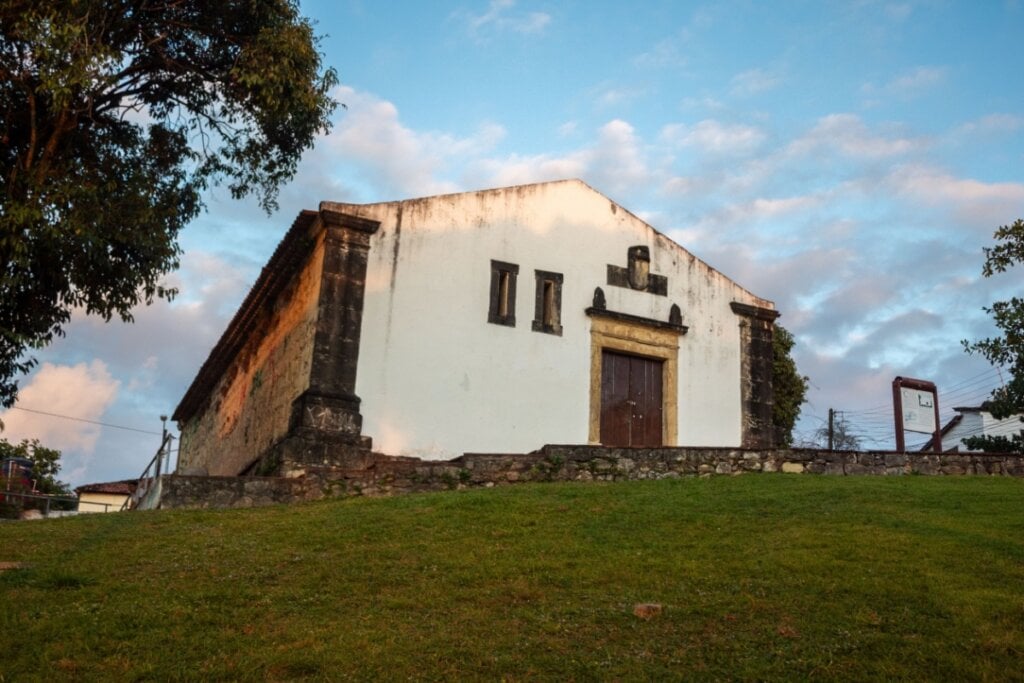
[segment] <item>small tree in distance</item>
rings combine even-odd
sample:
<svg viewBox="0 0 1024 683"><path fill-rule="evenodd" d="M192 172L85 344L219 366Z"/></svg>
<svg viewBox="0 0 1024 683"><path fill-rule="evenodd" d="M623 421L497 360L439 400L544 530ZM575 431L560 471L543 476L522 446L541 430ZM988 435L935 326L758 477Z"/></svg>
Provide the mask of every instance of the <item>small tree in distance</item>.
<svg viewBox="0 0 1024 683"><path fill-rule="evenodd" d="M32 477L37 492L49 495L70 495L71 491L69 485L56 479L61 467L60 461L61 451L40 445L39 439L30 440L26 439L17 444L12 444L6 439L0 439L0 459L11 457L26 458L32 461L33 465Z"/></svg>
<svg viewBox="0 0 1024 683"><path fill-rule="evenodd" d="M12 444L6 439L0 439L0 460L10 457L25 458L33 462L33 470L30 478L34 485L34 493L58 496L71 496L70 486L56 479L61 467L60 462L61 451L42 446L38 440L24 440L18 444ZM33 484L27 484L19 477L10 480L0 477L0 519L17 519L23 510L49 508L72 509L75 505L66 501L49 501L24 497L16 495L6 495L4 491L12 493L30 493Z"/></svg>
<svg viewBox="0 0 1024 683"><path fill-rule="evenodd" d="M845 417L842 412L835 411L831 433L833 450L860 450L862 445L861 438L854 432L854 427ZM805 436L797 445L801 448L824 449L829 448L829 439L830 433L829 426L826 422L812 432L809 438Z"/></svg>
<svg viewBox="0 0 1024 683"><path fill-rule="evenodd" d="M1024 298L1013 297L1009 300L995 302L984 310L991 315L1001 335L973 342L966 340L962 342L967 352L980 354L993 365L1005 368L1009 371L1010 379L1005 385L994 390L985 407L996 419L1004 419L1024 412ZM1014 265L1024 263L1024 220L1018 219L1012 225L999 227L995 232L996 246L984 249L985 257L982 273L986 278L1005 272ZM964 443L970 448L991 452L1024 452L1024 440L1018 434L1011 439L1004 436L975 436L964 439Z"/></svg>
<svg viewBox="0 0 1024 683"><path fill-rule="evenodd" d="M801 407L804 402L808 384L808 378L800 374L791 353L795 343L793 335L782 326L775 324L773 338L773 361L772 370L773 392L773 421L775 445L781 447L790 447L793 442L792 432L800 414Z"/></svg>

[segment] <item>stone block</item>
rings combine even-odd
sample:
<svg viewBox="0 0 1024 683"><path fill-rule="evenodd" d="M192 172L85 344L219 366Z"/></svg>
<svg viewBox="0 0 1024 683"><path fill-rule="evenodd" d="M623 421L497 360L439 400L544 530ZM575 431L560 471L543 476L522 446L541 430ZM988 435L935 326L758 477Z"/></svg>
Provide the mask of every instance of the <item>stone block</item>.
<svg viewBox="0 0 1024 683"><path fill-rule="evenodd" d="M782 462L781 469L782 473L802 473L806 470L804 464L797 462L787 462Z"/></svg>
<svg viewBox="0 0 1024 683"><path fill-rule="evenodd" d="M897 453L888 453L884 455L884 465L888 468L901 467L907 463L907 457L905 454Z"/></svg>

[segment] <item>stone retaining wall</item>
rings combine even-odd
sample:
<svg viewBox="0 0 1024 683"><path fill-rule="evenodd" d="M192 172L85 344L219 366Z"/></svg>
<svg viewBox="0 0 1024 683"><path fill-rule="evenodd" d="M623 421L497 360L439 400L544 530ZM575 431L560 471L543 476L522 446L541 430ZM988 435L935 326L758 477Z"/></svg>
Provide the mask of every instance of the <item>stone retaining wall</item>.
<svg viewBox="0 0 1024 683"><path fill-rule="evenodd" d="M1024 456L1017 454L936 454L767 449L675 448L628 449L595 446L549 445L532 454L467 454L448 461L427 461L365 452L358 460L333 465L320 463L289 471L290 477L214 477L167 475L162 479L159 508L199 508L244 507L360 495L385 495L546 481L610 481L742 474L753 472L841 475L986 475L1024 477Z"/></svg>

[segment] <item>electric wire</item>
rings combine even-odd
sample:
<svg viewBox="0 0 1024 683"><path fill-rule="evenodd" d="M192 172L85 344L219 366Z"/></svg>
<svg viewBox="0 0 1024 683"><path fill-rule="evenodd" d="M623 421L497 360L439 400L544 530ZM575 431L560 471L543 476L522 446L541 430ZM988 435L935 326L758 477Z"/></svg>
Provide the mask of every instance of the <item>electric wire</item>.
<svg viewBox="0 0 1024 683"><path fill-rule="evenodd" d="M161 433L143 429L108 423L82 418L17 406L13 406L11 409L52 417L97 425L107 427L158 436L162 435Z"/></svg>

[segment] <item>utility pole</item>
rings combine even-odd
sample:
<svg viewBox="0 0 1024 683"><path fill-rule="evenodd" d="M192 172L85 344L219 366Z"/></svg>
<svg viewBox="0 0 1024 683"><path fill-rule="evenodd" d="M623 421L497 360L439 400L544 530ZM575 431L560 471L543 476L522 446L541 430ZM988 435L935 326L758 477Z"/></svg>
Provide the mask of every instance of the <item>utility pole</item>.
<svg viewBox="0 0 1024 683"><path fill-rule="evenodd" d="M835 410L830 407L828 417L828 450L833 452L834 448L834 422Z"/></svg>

